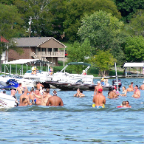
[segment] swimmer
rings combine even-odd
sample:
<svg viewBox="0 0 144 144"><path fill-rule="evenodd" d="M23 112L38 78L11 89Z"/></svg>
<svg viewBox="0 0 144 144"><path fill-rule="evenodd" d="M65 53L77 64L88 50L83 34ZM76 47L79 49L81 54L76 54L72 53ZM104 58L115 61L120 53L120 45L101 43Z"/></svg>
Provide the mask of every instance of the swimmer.
<svg viewBox="0 0 144 144"><path fill-rule="evenodd" d="M20 97L20 101L19 101L21 106L22 102L22 99L25 98L27 99L29 105L32 105L32 103L30 103L29 96L28 94L27 96L28 90L26 87L24 92Z"/></svg>
<svg viewBox="0 0 144 144"><path fill-rule="evenodd" d="M136 85L135 88L134 94L131 96L135 98L140 98L140 90L138 89L138 85Z"/></svg>
<svg viewBox="0 0 144 144"><path fill-rule="evenodd" d="M46 91L45 90L41 98L41 104L42 106L46 106L46 104L49 98L48 96L48 92Z"/></svg>
<svg viewBox="0 0 144 144"><path fill-rule="evenodd" d="M84 97L85 95L84 96L83 91L78 88L77 91L77 93L73 96L80 97Z"/></svg>
<svg viewBox="0 0 144 144"><path fill-rule="evenodd" d="M126 101L123 101L121 105L122 106L117 106L117 108L127 108L126 103Z"/></svg>
<svg viewBox="0 0 144 144"><path fill-rule="evenodd" d="M129 109L130 108L132 107L129 105L129 101L126 101L126 105Z"/></svg>
<svg viewBox="0 0 144 144"><path fill-rule="evenodd" d="M119 92L118 94L115 89L110 87L109 89L108 96L109 99L113 99L118 97L119 96Z"/></svg>
<svg viewBox="0 0 144 144"><path fill-rule="evenodd" d="M120 96L126 96L127 95L127 91L125 86L123 86L122 89L123 90L121 95L120 93Z"/></svg>
<svg viewBox="0 0 144 144"><path fill-rule="evenodd" d="M100 88L99 90L98 88L98 93L93 97L93 101L95 105L95 107L102 108L103 108L103 104L104 106L106 102L106 99L104 95L102 93L103 90Z"/></svg>
<svg viewBox="0 0 144 144"><path fill-rule="evenodd" d="M48 88L46 89L47 95L48 97L52 97L52 95L50 93L50 89Z"/></svg>
<svg viewBox="0 0 144 144"><path fill-rule="evenodd" d="M134 91L133 84L133 82L131 82L131 86L130 84L128 88L127 87L127 92L129 92Z"/></svg>
<svg viewBox="0 0 144 144"><path fill-rule="evenodd" d="M63 106L64 105L62 99L61 98L57 96L57 92L55 90L53 93L53 96L49 98L46 104L46 106Z"/></svg>
<svg viewBox="0 0 144 144"><path fill-rule="evenodd" d="M34 97L34 101L36 105L41 105L41 101L42 95L40 93L39 89L36 89L34 95L33 93Z"/></svg>
<svg viewBox="0 0 144 144"><path fill-rule="evenodd" d="M38 81L37 85L36 85L38 90L41 90L44 86L39 82Z"/></svg>
<svg viewBox="0 0 144 144"><path fill-rule="evenodd" d="M18 105L21 106L28 106L28 102L27 98L22 98L22 102Z"/></svg>
<svg viewBox="0 0 144 144"><path fill-rule="evenodd" d="M23 88L21 83L19 83L19 85L16 90L17 93L17 90L19 94L23 94L24 92L24 88Z"/></svg>
<svg viewBox="0 0 144 144"><path fill-rule="evenodd" d="M144 80L143 83L140 87L141 90L144 90Z"/></svg>
<svg viewBox="0 0 144 144"><path fill-rule="evenodd" d="M32 100L32 104L34 104L34 94L33 96L34 92L34 88L32 87L30 91L28 97L29 95L29 100Z"/></svg>
<svg viewBox="0 0 144 144"><path fill-rule="evenodd" d="M97 81L97 86L95 86L94 95L94 96L98 93L98 89L103 89L102 85L101 87L101 82L99 81Z"/></svg>

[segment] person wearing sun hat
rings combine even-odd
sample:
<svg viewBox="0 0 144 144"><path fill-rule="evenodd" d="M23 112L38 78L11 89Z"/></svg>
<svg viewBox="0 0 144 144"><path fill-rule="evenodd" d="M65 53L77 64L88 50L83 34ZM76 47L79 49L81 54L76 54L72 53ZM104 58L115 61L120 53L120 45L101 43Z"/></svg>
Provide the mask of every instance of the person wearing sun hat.
<svg viewBox="0 0 144 144"><path fill-rule="evenodd" d="M93 98L93 102L95 103L91 106L93 107L100 108L104 108L105 107L106 99L104 95L102 93L103 89L101 87L100 89L99 87L98 92Z"/></svg>

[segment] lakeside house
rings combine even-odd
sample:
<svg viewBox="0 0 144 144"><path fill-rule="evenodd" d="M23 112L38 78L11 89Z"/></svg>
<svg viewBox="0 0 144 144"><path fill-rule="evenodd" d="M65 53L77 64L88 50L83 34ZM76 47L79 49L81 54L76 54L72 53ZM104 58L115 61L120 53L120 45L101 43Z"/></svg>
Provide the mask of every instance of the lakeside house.
<svg viewBox="0 0 144 144"><path fill-rule="evenodd" d="M14 41L17 47L23 50L23 53L21 55L19 54L15 51L11 49L8 52L8 59L9 61L13 60L22 59L40 59L40 60L52 62L54 65L58 65L58 58L65 58L65 50L66 46L62 43L57 40L53 37L23 37L21 38L14 38Z"/></svg>

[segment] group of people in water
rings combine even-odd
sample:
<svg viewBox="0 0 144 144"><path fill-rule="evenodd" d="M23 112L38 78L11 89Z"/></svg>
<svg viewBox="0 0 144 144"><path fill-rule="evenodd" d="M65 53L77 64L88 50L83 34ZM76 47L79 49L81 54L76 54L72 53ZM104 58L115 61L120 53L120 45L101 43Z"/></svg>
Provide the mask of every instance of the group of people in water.
<svg viewBox="0 0 144 144"><path fill-rule="evenodd" d="M50 90L51 89L47 88L44 90L42 87L44 86L38 82L37 84L37 88L35 89L32 87L30 91L28 91L27 87L22 87L22 84L20 83L18 88L16 90L12 89L11 92L11 96L15 98L16 100L17 106L23 106L34 105L51 106L63 106L63 102L61 98L57 96L57 93L54 89L53 94L53 95L50 94ZM15 95L16 95L17 91L19 95L20 93L19 103L18 101Z"/></svg>
<svg viewBox="0 0 144 144"><path fill-rule="evenodd" d="M33 105L52 106L62 106L64 105L63 101L59 96L58 98L57 93L54 89L53 94L53 95L50 94L50 90L49 88L43 89L44 86L39 82L37 84L37 88L35 89L32 87L30 91L28 91L27 87L22 87L22 84L20 83L18 88L15 90L11 90L11 96L15 98L16 100L17 106L24 106ZM112 87L110 87L108 94L108 98L110 99L114 99L119 97L120 96L126 96L127 94L127 92L134 92L132 96L132 97L136 98L140 98L140 91L137 85L133 86L133 81L126 90L125 86L122 87L122 91L121 95L117 90L117 88L116 86ZM97 85L95 86L93 100L92 100L94 104L93 103L92 107L100 108L104 108L106 103L106 98L103 94L103 86L102 86L100 81L97 81ZM123 108L121 107L127 108L131 108L130 104L129 106L129 101L123 101L121 105L116 107L119 108ZM84 92L78 88L76 94L74 94L74 97L81 97L79 98L86 96L82 93ZM15 95L17 92L20 94L19 103ZM141 90L144 90L144 80L143 83L140 87Z"/></svg>

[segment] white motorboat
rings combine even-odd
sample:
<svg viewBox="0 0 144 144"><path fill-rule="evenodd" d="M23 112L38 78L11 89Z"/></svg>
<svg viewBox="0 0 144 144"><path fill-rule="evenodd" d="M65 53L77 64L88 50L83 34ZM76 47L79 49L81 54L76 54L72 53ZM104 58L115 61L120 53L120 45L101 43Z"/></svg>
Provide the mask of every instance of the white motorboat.
<svg viewBox="0 0 144 144"><path fill-rule="evenodd" d="M11 96L6 94L0 93L0 108L11 108L16 106L17 105L15 101L15 100L16 99Z"/></svg>

